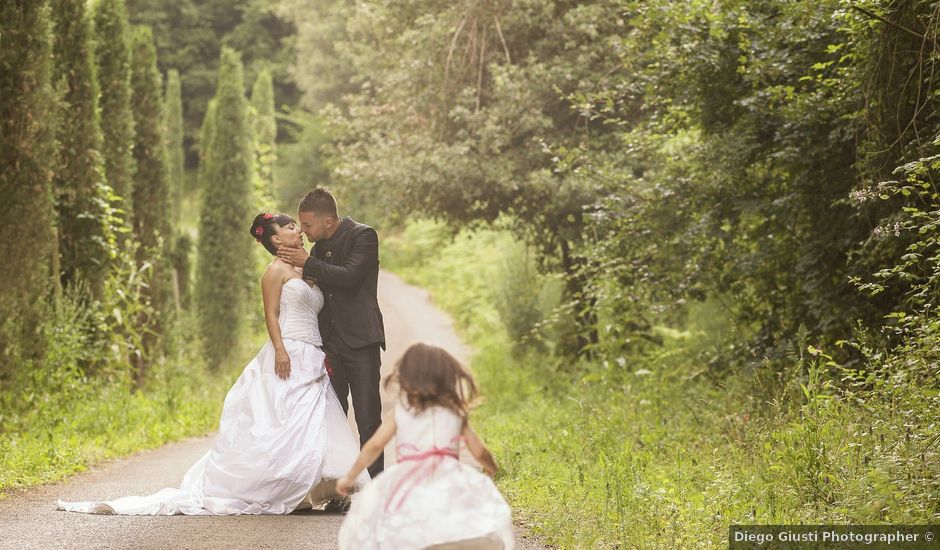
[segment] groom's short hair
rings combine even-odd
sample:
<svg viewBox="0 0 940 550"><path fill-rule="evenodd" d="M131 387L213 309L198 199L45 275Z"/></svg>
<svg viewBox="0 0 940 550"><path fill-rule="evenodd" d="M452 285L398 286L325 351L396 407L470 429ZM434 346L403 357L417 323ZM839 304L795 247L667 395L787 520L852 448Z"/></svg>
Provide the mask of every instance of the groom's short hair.
<svg viewBox="0 0 940 550"><path fill-rule="evenodd" d="M337 204L335 199L331 193L327 190L322 188L317 188L304 195L299 204L298 212L311 212L317 214L338 216Z"/></svg>

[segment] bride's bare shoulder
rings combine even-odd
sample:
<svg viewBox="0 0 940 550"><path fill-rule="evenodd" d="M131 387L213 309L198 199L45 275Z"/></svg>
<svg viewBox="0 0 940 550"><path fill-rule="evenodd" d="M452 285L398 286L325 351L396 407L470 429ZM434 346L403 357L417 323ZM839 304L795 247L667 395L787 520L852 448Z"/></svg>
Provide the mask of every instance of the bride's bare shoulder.
<svg viewBox="0 0 940 550"><path fill-rule="evenodd" d="M290 275L291 266L276 257L274 260L267 265L263 274L262 275L262 282L278 282L283 283Z"/></svg>

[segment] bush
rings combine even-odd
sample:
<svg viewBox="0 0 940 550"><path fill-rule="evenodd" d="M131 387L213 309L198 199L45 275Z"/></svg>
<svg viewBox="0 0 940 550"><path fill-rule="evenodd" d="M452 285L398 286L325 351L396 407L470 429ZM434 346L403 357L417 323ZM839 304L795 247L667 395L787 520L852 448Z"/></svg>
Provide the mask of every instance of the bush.
<svg viewBox="0 0 940 550"><path fill-rule="evenodd" d="M535 331L544 318L541 303L543 285L535 268L533 256L525 244L516 242L511 244L502 254L496 281L493 286L494 293L492 300L498 311L503 325L506 329L510 340L515 343L516 352L521 352L528 346L533 346L539 349L545 349L543 341Z"/></svg>

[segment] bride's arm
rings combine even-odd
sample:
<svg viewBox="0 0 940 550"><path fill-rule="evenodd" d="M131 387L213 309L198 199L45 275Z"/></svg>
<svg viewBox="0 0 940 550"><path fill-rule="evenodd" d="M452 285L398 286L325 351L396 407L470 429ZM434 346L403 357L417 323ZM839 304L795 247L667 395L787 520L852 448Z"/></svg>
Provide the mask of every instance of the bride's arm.
<svg viewBox="0 0 940 550"><path fill-rule="evenodd" d="M276 268L269 266L263 275L261 281L265 321L270 340L275 350L275 372L281 379L287 379L290 374L290 360L283 343L278 319L280 300L284 279L283 274Z"/></svg>

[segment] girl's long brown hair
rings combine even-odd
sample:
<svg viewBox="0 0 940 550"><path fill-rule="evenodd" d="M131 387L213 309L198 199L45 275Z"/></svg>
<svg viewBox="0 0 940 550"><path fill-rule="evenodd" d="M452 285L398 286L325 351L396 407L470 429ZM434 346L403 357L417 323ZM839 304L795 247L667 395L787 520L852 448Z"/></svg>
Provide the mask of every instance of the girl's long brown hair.
<svg viewBox="0 0 940 550"><path fill-rule="evenodd" d="M466 418L479 393L472 376L461 363L443 348L427 344L417 343L408 348L398 362L394 371L384 382L386 389L394 382L398 383L401 391L410 407L419 412L436 405L446 407L462 417Z"/></svg>

